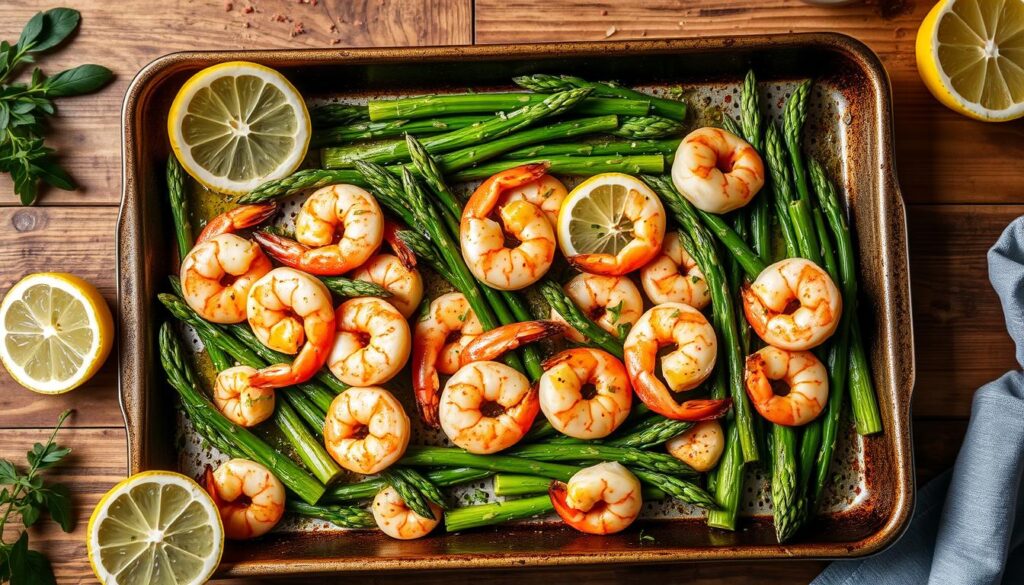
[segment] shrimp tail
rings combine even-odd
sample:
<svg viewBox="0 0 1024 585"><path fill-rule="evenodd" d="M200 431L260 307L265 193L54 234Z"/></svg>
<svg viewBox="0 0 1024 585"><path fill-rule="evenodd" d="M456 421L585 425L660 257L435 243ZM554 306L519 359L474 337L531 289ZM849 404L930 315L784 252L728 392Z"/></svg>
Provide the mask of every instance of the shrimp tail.
<svg viewBox="0 0 1024 585"><path fill-rule="evenodd" d="M224 506L224 502L219 493L217 487L213 469L211 465L206 465L203 478L203 486L210 495L216 508L220 509Z"/></svg>
<svg viewBox="0 0 1024 585"><path fill-rule="evenodd" d="M387 219L384 225L384 238L388 243L405 268L411 270L415 268L417 264L417 259L414 252L399 236L399 232L407 228L395 220Z"/></svg>
<svg viewBox="0 0 1024 585"><path fill-rule="evenodd" d="M323 366L329 355L333 338L328 333L319 335L309 335L310 339L327 339L328 343L319 345L308 341L292 363L279 363L260 369L250 377L250 386L261 388L280 388L300 384L312 378ZM334 321L320 325L334 330Z"/></svg>
<svg viewBox="0 0 1024 585"><path fill-rule="evenodd" d="M539 179L545 175L550 165L545 162L514 167L496 174L484 181L474 192L467 203L463 215L463 219L468 217L481 218L486 217L494 208L499 198L504 191L528 184Z"/></svg>
<svg viewBox="0 0 1024 585"><path fill-rule="evenodd" d="M254 239L259 243L266 253L282 264L286 266L307 272L311 274L328 276L337 275L347 272L349 267L343 264L344 260L340 259L336 256L325 254L317 254L316 251L294 240L264 231L258 231L253 234Z"/></svg>
<svg viewBox="0 0 1024 585"><path fill-rule="evenodd" d="M568 489L568 485L564 482L553 480L549 486L548 494L556 512L566 524L574 528L581 529L584 525L585 513L570 506L567 501Z"/></svg>
<svg viewBox="0 0 1024 585"><path fill-rule="evenodd" d="M641 267L650 260L649 255L640 247L628 247L624 252L617 255L599 253L589 254L581 254L566 258L574 268L586 273L616 277L625 275Z"/></svg>
<svg viewBox="0 0 1024 585"><path fill-rule="evenodd" d="M526 344L562 334L567 331L567 326L560 322L548 320L538 320L510 324L498 327L478 336L466 345L460 356L460 366L464 366L472 362L493 360L505 353Z"/></svg>
<svg viewBox="0 0 1024 585"><path fill-rule="evenodd" d="M440 384L439 377L435 366L437 359L437 349L431 345L423 342L421 338L414 337L412 361L414 374L413 379L414 393L419 414L422 421L432 428L440 428L439 412L440 396L439 392Z"/></svg>
<svg viewBox="0 0 1024 585"><path fill-rule="evenodd" d="M219 215L210 220L197 238L197 242L201 242L221 234L230 233L260 224L269 219L277 212L277 204L251 204L240 206Z"/></svg>
<svg viewBox="0 0 1024 585"><path fill-rule="evenodd" d="M695 422L716 419L726 414L732 405L732 398L716 399L697 399L676 403L669 392L651 371L642 371L633 379L633 389L638 398L653 411L670 419Z"/></svg>

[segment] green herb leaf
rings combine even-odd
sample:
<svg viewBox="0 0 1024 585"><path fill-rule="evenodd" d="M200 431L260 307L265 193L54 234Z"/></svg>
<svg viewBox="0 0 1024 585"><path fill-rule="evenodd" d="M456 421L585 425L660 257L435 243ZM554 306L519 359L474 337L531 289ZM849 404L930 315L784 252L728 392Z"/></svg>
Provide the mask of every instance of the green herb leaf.
<svg viewBox="0 0 1024 585"><path fill-rule="evenodd" d="M85 64L59 73L49 78L42 84L47 96L59 97L79 95L95 91L111 80L112 72L105 67L93 64Z"/></svg>
<svg viewBox="0 0 1024 585"><path fill-rule="evenodd" d="M36 523L41 515L41 509L40 505L33 501L28 500L18 507L18 511L21 516L23 525L26 527L30 527Z"/></svg>
<svg viewBox="0 0 1024 585"><path fill-rule="evenodd" d="M8 460L0 459L0 484L12 484L15 482L19 475L16 468L12 462Z"/></svg>
<svg viewBox="0 0 1024 585"><path fill-rule="evenodd" d="M44 28L46 15L42 11L34 15L26 24L23 29L16 46L22 50L31 49L34 42L38 39Z"/></svg>
<svg viewBox="0 0 1024 585"><path fill-rule="evenodd" d="M80 13L76 10L68 8L55 8L46 12L43 32L37 39L31 50L33 53L45 51L55 47L60 44L78 27L80 20Z"/></svg>
<svg viewBox="0 0 1024 585"><path fill-rule="evenodd" d="M56 583L51 566L46 557L37 551L33 551L28 548L28 532L22 532L18 539L10 549L8 562L10 585L55 585Z"/></svg>
<svg viewBox="0 0 1024 585"><path fill-rule="evenodd" d="M60 525L63 531L67 533L71 532L73 524L73 519L70 492L69 488L63 484L51 484L47 490L41 492L44 497L46 507L52 519Z"/></svg>
<svg viewBox="0 0 1024 585"><path fill-rule="evenodd" d="M48 159L44 159L36 162L33 167L39 178L51 185L62 190L71 191L76 189L77 185L67 172L54 161Z"/></svg>

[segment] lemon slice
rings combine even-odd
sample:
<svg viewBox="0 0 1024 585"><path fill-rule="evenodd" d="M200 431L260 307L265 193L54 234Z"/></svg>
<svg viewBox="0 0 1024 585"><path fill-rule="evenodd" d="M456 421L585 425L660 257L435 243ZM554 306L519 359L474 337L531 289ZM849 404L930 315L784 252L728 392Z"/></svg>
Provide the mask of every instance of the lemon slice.
<svg viewBox="0 0 1024 585"><path fill-rule="evenodd" d="M82 384L97 372L109 354L114 338L113 320L109 308L97 289L89 283L73 275L60 273L40 273L27 276L13 286L0 304L0 358L8 372L22 386L39 393L54 394L66 392Z"/></svg>
<svg viewBox="0 0 1024 585"><path fill-rule="evenodd" d="M1016 119L1024 115L1024 3L1019 0L947 0L937 3L922 22L916 41L916 53L919 72L926 86L941 103L961 114L984 121L1003 121Z"/></svg>
<svg viewBox="0 0 1024 585"><path fill-rule="evenodd" d="M245 194L263 182L287 176L299 166L305 156L310 138L310 118L301 95L279 72L264 66L247 62L227 62L204 69L188 80L175 97L168 118L168 131L172 148L183 167L190 175L211 190L231 194Z"/></svg>
<svg viewBox="0 0 1024 585"><path fill-rule="evenodd" d="M162 471L150 471L137 474L122 481L109 491L96 506L88 523L87 544L88 558L98 580L106 585L180 585L205 583L217 568L223 551L223 527L219 513L208 493L194 481L180 474Z"/></svg>
<svg viewBox="0 0 1024 585"><path fill-rule="evenodd" d="M583 254L604 254L617 255L633 238L633 222L625 216L625 204L630 191L638 191L657 200L657 195L644 183L632 176L620 173L605 173L591 177L571 191L560 208L557 223L557 235L562 252L567 258Z"/></svg>

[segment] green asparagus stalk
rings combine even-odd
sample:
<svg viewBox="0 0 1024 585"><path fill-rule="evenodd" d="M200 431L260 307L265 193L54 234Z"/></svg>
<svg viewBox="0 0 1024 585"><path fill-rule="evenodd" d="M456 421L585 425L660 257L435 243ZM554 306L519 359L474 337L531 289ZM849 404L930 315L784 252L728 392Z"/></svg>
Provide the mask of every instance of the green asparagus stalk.
<svg viewBox="0 0 1024 585"><path fill-rule="evenodd" d="M811 199L808 185L806 169L801 148L801 133L808 114L808 101L811 84L811 80L805 80L795 89L785 105L783 116L783 135L792 168L794 183L800 199L810 204Z"/></svg>
<svg viewBox="0 0 1024 585"><path fill-rule="evenodd" d="M775 122L771 122L766 125L765 136L765 163L771 178L770 183L772 191L772 203L786 249L788 257L799 257L799 245L788 207L789 203L793 198L793 190L791 173L788 164L780 132Z"/></svg>
<svg viewBox="0 0 1024 585"><path fill-rule="evenodd" d="M264 465L287 487L307 503L316 504L326 488L296 463L278 452L246 429L236 425L223 416L201 393L179 343L168 322L161 326L159 341L161 361L169 383L177 392L196 427L210 433L215 433L220 436L213 440L231 444L247 457Z"/></svg>
<svg viewBox="0 0 1024 585"><path fill-rule="evenodd" d="M358 171L347 169L339 170L317 169L304 169L281 179L267 181L245 195L241 196L238 201L241 204L245 204L265 202L273 199L287 197L308 189L315 189L330 185L342 183L351 184L364 187L369 186Z"/></svg>
<svg viewBox="0 0 1024 585"><path fill-rule="evenodd" d="M717 468L714 498L719 508L708 513L707 522L709 526L727 530L735 530L740 498L742 493L744 467L739 436L739 426L735 420L727 423L726 428L726 447Z"/></svg>
<svg viewBox="0 0 1024 585"><path fill-rule="evenodd" d="M753 146L763 156L764 152L763 129L763 118L761 114L760 95L757 89L757 82L754 72L750 69L745 78L741 98L741 126L745 140ZM753 248L766 264L771 257L771 224L770 203L767 193L761 192L751 204L750 220Z"/></svg>
<svg viewBox="0 0 1024 585"><path fill-rule="evenodd" d="M320 276L319 278L331 292L341 297L349 298L370 296L384 298L392 297L392 294L381 286L371 282L346 278L338 276Z"/></svg>
<svg viewBox="0 0 1024 585"><path fill-rule="evenodd" d="M176 157L172 155L168 158L166 172L166 181L180 259L184 259L193 246L194 240L188 214L187 199L185 193L184 173Z"/></svg>
<svg viewBox="0 0 1024 585"><path fill-rule="evenodd" d="M542 119L559 115L579 104L590 90L578 89L546 96L541 100L506 114L497 115L482 123L449 132L423 137L422 144L431 154L438 154L476 145L498 138L527 127ZM409 154L405 141L391 141L382 143L357 145L347 152L346 162L360 161L373 162L380 164L408 160ZM334 165L343 163L335 156L331 156L331 161Z"/></svg>
<svg viewBox="0 0 1024 585"><path fill-rule="evenodd" d="M322 501L335 503L365 500L372 498L387 485L385 481L379 477L348 484L332 486L324 496ZM494 474L490 471L467 468L456 468L454 469L438 469L427 472L424 477L436 486L440 488L450 487L485 479Z"/></svg>
<svg viewBox="0 0 1024 585"><path fill-rule="evenodd" d="M542 477L518 474L499 473L494 476L493 484L494 494L500 497L534 495L543 493L547 493L552 481L551 479Z"/></svg>
<svg viewBox="0 0 1024 585"><path fill-rule="evenodd" d="M449 176L450 180L457 182L467 182L485 179L499 172L521 165L545 163L549 165L549 173L565 175L588 176L609 172L618 172L630 174L658 174L663 172L665 167L664 157L660 155L638 155L634 156L606 157L595 156L591 157L562 156L532 157L521 159L501 158L485 164L459 171Z"/></svg>
<svg viewBox="0 0 1024 585"><path fill-rule="evenodd" d="M342 126L314 130L310 147L318 148L360 140L377 139L396 137L409 133L421 136L431 134L438 134L472 126L488 120L490 116L469 115L411 120L393 120L381 122L371 122L367 120L361 120Z"/></svg>
<svg viewBox="0 0 1024 585"><path fill-rule="evenodd" d="M742 130L739 124L728 114L724 114L722 118L722 127L727 131L737 136L742 136Z"/></svg>
<svg viewBox="0 0 1024 585"><path fill-rule="evenodd" d="M322 505L310 505L303 502L288 499L284 505L287 511L300 516L324 520L342 528L357 529L364 529L376 527L374 518L370 512L360 507L349 507Z"/></svg>
<svg viewBox="0 0 1024 585"><path fill-rule="evenodd" d="M423 260L444 280L448 282L454 282L455 277L431 243L424 237L417 232L410 230L400 230L396 235L404 244L410 248L419 259Z"/></svg>
<svg viewBox="0 0 1024 585"><path fill-rule="evenodd" d="M415 467L466 467L494 472L504 472L536 475L566 481L579 469L578 467L505 455L475 455L457 448L441 447L410 446L399 463L401 465Z"/></svg>
<svg viewBox="0 0 1024 585"><path fill-rule="evenodd" d="M546 494L538 496L479 505L461 507L450 510L445 513L445 527L447 532L455 532L539 516L552 512L554 507L549 496Z"/></svg>
<svg viewBox="0 0 1024 585"><path fill-rule="evenodd" d="M599 156L612 157L648 154L673 155L681 142L681 138L669 138L658 140L608 140L589 142L584 142L540 144L518 149L507 153L507 158L539 158L551 156Z"/></svg>
<svg viewBox="0 0 1024 585"><path fill-rule="evenodd" d="M630 99L649 100L651 111L659 115L676 120L682 120L686 118L687 107L684 102L649 95L624 87L613 82L590 82L577 77L563 75L559 76L536 74L512 78L514 82L521 87L540 93L548 93L556 91L562 91L575 87L587 87L592 89L595 96Z"/></svg>
<svg viewBox="0 0 1024 585"><path fill-rule="evenodd" d="M349 386L343 383L326 369L322 367L311 381L295 386L301 388L312 396L319 406L322 406L325 411L336 395L348 389ZM261 343L246 325L237 324L227 326L227 330L247 348L269 363L278 363L290 361L292 357L269 348Z"/></svg>
<svg viewBox="0 0 1024 585"><path fill-rule="evenodd" d="M427 518L433 517L433 512L428 505L428 501L415 485L407 480L404 475L392 469L387 469L380 474L384 481L394 489L402 500L413 512L422 517Z"/></svg>
<svg viewBox="0 0 1024 585"><path fill-rule="evenodd" d="M540 286L540 291L551 307L568 323L588 339L588 342L621 359L623 358L623 340L604 330L594 322L569 298L558 284L550 280L545 280Z"/></svg>
<svg viewBox="0 0 1024 585"><path fill-rule="evenodd" d="M715 499L706 491L695 484L678 477L641 469L631 468L632 473L645 484L656 488L667 496L679 501L714 511L718 510L719 506Z"/></svg>
<svg viewBox="0 0 1024 585"><path fill-rule="evenodd" d="M285 401L293 408L297 415L301 418L308 428L318 439L322 440L323 436L323 429L325 421L325 412L321 410L311 401L301 399L297 392L287 391L283 391L277 394L277 399Z"/></svg>
<svg viewBox="0 0 1024 585"><path fill-rule="evenodd" d="M773 453L771 483L771 495L773 506L773 516L777 539L780 543L785 542L793 536L802 524L805 517L805 501L798 483L799 478L796 448L797 434L795 429L779 425L772 425L772 447Z"/></svg>
<svg viewBox="0 0 1024 585"><path fill-rule="evenodd" d="M693 423L660 417L656 417L654 423L633 433L608 441L607 445L618 447L626 447L640 449L647 449L662 444L692 427Z"/></svg>
<svg viewBox="0 0 1024 585"><path fill-rule="evenodd" d="M851 398L851 405L858 433L862 435L874 434L882 431L882 423L872 380L870 374L870 366L867 358L859 321L853 320L850 328L852 353L851 357L849 389Z"/></svg>
<svg viewBox="0 0 1024 585"><path fill-rule="evenodd" d="M424 499L442 508L447 508L447 504L438 486L414 469L410 468L394 467L388 470L401 477L410 485L423 495Z"/></svg>
<svg viewBox="0 0 1024 585"><path fill-rule="evenodd" d="M513 111L541 103L551 96L537 93L491 93L489 94L459 94L422 96L392 100L373 100L368 103L369 115L372 121L412 118L420 118L461 114L505 112L510 118ZM624 115L641 116L646 115L650 109L650 99L615 99L586 97L574 110L576 114L593 116L614 115ZM551 95L579 92L585 97L593 91L589 88L571 88Z"/></svg>
<svg viewBox="0 0 1024 585"><path fill-rule="evenodd" d="M675 120L658 116L624 116L618 128L610 131L610 134L629 139L650 139L663 138L671 136L679 136L683 134L684 128L682 124Z"/></svg>
<svg viewBox="0 0 1024 585"><path fill-rule="evenodd" d="M368 112L366 107L358 105L334 103L314 107L309 110L310 120L315 129L346 124L354 121L368 119Z"/></svg>
<svg viewBox="0 0 1024 585"><path fill-rule="evenodd" d="M538 444L518 446L504 452L509 456L541 461L556 462L592 462L615 461L630 466L663 473L692 477L697 474L691 467L670 455L630 448L616 447L600 444L562 444L538 443Z"/></svg>

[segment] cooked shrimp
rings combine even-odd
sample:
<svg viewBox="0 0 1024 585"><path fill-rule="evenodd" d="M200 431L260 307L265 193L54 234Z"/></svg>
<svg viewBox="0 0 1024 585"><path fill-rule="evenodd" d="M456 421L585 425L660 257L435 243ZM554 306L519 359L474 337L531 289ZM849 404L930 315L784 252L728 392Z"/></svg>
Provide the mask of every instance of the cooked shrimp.
<svg viewBox="0 0 1024 585"><path fill-rule="evenodd" d="M255 233L256 239L273 258L288 266L318 275L340 275L361 265L378 249L384 237L384 216L375 198L368 192L353 185L332 185L315 191L304 203L295 220L295 240L264 232Z"/></svg>
<svg viewBox="0 0 1024 585"><path fill-rule="evenodd" d="M625 243L616 254L606 253L596 253L569 255L562 246L568 261L575 267L584 272L609 276L621 276L641 268L660 253L666 229L666 217L663 205L657 195L645 184L627 175L622 175L624 184L617 185L623 188L622 195L616 202L617 215L611 223L617 227L607 234L597 234L604 239L615 239Z"/></svg>
<svg viewBox="0 0 1024 585"><path fill-rule="evenodd" d="M720 423L716 420L698 422L692 427L666 442L666 449L671 455L687 464L698 472L707 472L716 466L724 451L725 445L725 437Z"/></svg>
<svg viewBox="0 0 1024 585"><path fill-rule="evenodd" d="M351 278L376 284L388 291L392 295L386 299L399 310L403 317L408 318L414 313L422 299L423 291L423 282L419 271L414 268L408 268L399 257L391 254L378 254L370 258L367 262L350 274Z"/></svg>
<svg viewBox="0 0 1024 585"><path fill-rule="evenodd" d="M372 297L353 298L341 304L336 311L337 334L328 359L328 364L332 373L344 383L355 386L366 386L384 383L392 379L408 361L411 349L411 336L408 323L399 311L387 301Z"/></svg>
<svg viewBox="0 0 1024 585"><path fill-rule="evenodd" d="M330 294L324 284L314 277L292 268L280 267L272 270L254 284L249 292L247 303L248 322L257 338L267 347L286 354L297 354L292 363L271 365L254 374L250 380L253 385L271 387L291 386L308 380L325 364L334 340L335 315Z"/></svg>
<svg viewBox="0 0 1024 585"><path fill-rule="evenodd" d="M539 381L538 393L541 410L554 428L565 435L580 439L599 439L609 435L624 422L631 409L632 392L627 373L621 361L605 351L589 348L578 348L564 351L544 362L545 371Z"/></svg>
<svg viewBox="0 0 1024 585"><path fill-rule="evenodd" d="M498 452L515 444L526 434L539 411L537 393L523 374L500 362L483 361L469 364L457 371L448 381L442 393L438 411L441 427L449 439L458 446L472 453L487 454Z"/></svg>
<svg viewBox="0 0 1024 585"><path fill-rule="evenodd" d="M396 490L389 486L377 493L373 501L371 510L377 525L386 535L399 540L409 540L423 537L430 533L439 523L442 517L442 509L432 502L426 502L433 514L433 518L426 518L409 509Z"/></svg>
<svg viewBox="0 0 1024 585"><path fill-rule="evenodd" d="M684 248L678 232L671 232L665 237L661 255L641 269L640 276L643 288L649 299L655 303L680 302L701 310L710 303L710 293L703 275L696 262Z"/></svg>
<svg viewBox="0 0 1024 585"><path fill-rule="evenodd" d="M567 325L554 321L537 320L508 324L493 329L479 335L465 345L460 355L460 367L476 361L488 361L496 359L502 354L516 349L524 344L534 342L564 333L567 329Z"/></svg>
<svg viewBox="0 0 1024 585"><path fill-rule="evenodd" d="M383 238L390 246L403 265L410 270L414 269L417 264L417 259L414 252L399 236L399 232L408 228L396 221L385 218Z"/></svg>
<svg viewBox="0 0 1024 585"><path fill-rule="evenodd" d="M567 483L553 481L548 491L555 510L566 524L584 533L602 535L617 533L628 527L639 515L642 505L641 485L638 479L626 468L618 462L605 462L581 470L573 475Z"/></svg>
<svg viewBox="0 0 1024 585"><path fill-rule="evenodd" d="M275 389L253 386L249 380L258 370L244 365L226 369L218 374L215 381L213 393L213 402L221 413L231 421L243 427L252 427L266 420L273 414L275 406Z"/></svg>
<svg viewBox="0 0 1024 585"><path fill-rule="evenodd" d="M255 538L267 533L277 524L283 515L285 506L285 490L280 480L261 464L246 459L230 459L215 470L208 466L205 475L205 486L219 511L224 525L224 535L231 539L246 539Z"/></svg>
<svg viewBox="0 0 1024 585"><path fill-rule="evenodd" d="M328 409L324 429L325 448L340 466L355 473L370 474L381 472L403 456L410 439L410 421L399 401L388 391L379 387L353 387L338 395Z"/></svg>
<svg viewBox="0 0 1024 585"><path fill-rule="evenodd" d="M643 313L643 299L635 284L626 276L604 276L586 273L581 273L574 277L563 287L566 293L588 317L603 329L619 337L635 323ZM571 326L566 334L570 339L579 343L585 342L586 338ZM565 322L559 313L552 309L551 318L556 321Z"/></svg>
<svg viewBox="0 0 1024 585"><path fill-rule="evenodd" d="M695 421L716 418L726 412L730 404L729 400L690 400L678 404L670 393L694 389L710 376L717 356L717 339L713 328L699 311L683 303L665 303L648 310L632 328L624 343L624 362L635 392L640 399L652 410L672 419ZM675 344L676 349L661 357L661 369L665 382L657 377L656 366L660 349Z"/></svg>
<svg viewBox="0 0 1024 585"><path fill-rule="evenodd" d="M788 426L798 426L806 424L815 419L823 410L829 395L828 375L824 366L813 353L805 351L789 351L769 346L747 357L745 379L747 391L755 409L767 420L776 424ZM788 386L788 392L781 394L776 390L785 390Z"/></svg>
<svg viewBox="0 0 1024 585"><path fill-rule="evenodd" d="M769 345L793 351L809 350L821 344L833 334L841 318L842 308L841 294L828 274L816 264L806 259L790 258L770 265L759 274L755 281L741 290L745 315L753 330Z"/></svg>
<svg viewBox="0 0 1024 585"><path fill-rule="evenodd" d="M677 149L672 166L672 180L677 190L697 208L707 212L721 214L743 207L758 193L766 180L763 161L754 148L740 137L718 128L705 127L693 131L684 138Z"/></svg>
<svg viewBox="0 0 1024 585"><path fill-rule="evenodd" d="M553 227L557 225L558 214L562 204L568 192L564 184L556 178L550 175L545 175L541 178L515 188L511 188L505 191L500 198L498 205L502 207L514 201L521 200L531 203L540 208Z"/></svg>
<svg viewBox="0 0 1024 585"><path fill-rule="evenodd" d="M483 330L468 302L461 293L448 293L437 298L430 303L426 315L416 323L413 339L413 385L418 407L422 420L430 426L437 428L439 423L437 415L440 385L438 372L448 375L455 373L459 367L461 352L465 345Z"/></svg>
<svg viewBox="0 0 1024 585"><path fill-rule="evenodd" d="M497 174L484 181L467 202L461 219L460 238L463 256L472 273L485 284L500 290L519 290L536 282L548 271L554 258L556 243L553 226L539 207L523 199L516 199L503 206L497 204L505 192L539 180L546 174L547 165L535 164L517 167ZM506 234L518 243L513 247L506 247ZM501 223L489 218L496 208L501 219Z"/></svg>
<svg viewBox="0 0 1024 585"><path fill-rule="evenodd" d="M272 264L257 244L233 234L234 231L255 225L269 218L277 208L272 205L244 205L213 218L200 234L196 244L181 262L180 275L183 297L187 304L203 318L211 322L227 324L244 322L246 318L245 300L249 290L254 282L271 270Z"/></svg>

